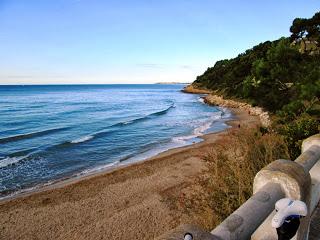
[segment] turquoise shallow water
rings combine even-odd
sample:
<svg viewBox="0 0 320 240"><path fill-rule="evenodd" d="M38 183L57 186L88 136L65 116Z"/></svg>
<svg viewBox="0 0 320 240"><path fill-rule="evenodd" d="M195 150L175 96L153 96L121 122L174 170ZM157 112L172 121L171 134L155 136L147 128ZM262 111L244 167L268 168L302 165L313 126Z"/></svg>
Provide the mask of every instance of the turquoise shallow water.
<svg viewBox="0 0 320 240"><path fill-rule="evenodd" d="M147 158L165 150L201 141L200 136L206 133L224 130L227 126L224 122L232 117L228 111L205 105L199 95L181 93L182 85L53 85L47 86L0 86L0 197L65 178L101 170L109 166L127 163Z"/></svg>

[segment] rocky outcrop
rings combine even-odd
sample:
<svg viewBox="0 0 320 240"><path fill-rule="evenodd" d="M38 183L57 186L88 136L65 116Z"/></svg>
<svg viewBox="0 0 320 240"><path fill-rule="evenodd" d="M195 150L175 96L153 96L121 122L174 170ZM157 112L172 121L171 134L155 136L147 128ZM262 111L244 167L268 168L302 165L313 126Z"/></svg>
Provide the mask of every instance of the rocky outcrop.
<svg viewBox="0 0 320 240"><path fill-rule="evenodd" d="M252 115L259 116L261 123L264 127L269 127L271 124L270 118L268 112L263 110L263 108L259 107L254 107L247 103L231 100L225 99L222 97L217 95L211 94L210 94L204 97L205 104L206 103L211 105L215 105L223 107L232 108L239 108L248 111L248 113Z"/></svg>
<svg viewBox="0 0 320 240"><path fill-rule="evenodd" d="M187 93L202 94L207 94L212 93L212 91L204 89L199 89L195 87L191 84L189 85L188 85L181 91Z"/></svg>
<svg viewBox="0 0 320 240"><path fill-rule="evenodd" d="M262 108L260 107L254 107L251 105L247 103L228 99L224 99L222 96L214 94L214 92L210 90L204 89L200 89L195 86L191 84L191 85L186 86L182 91L186 93L203 94L208 94L208 95L204 97L204 102L208 104L218 106L230 108L237 108L242 109L247 111L250 115L259 116L261 124L265 127L269 127L271 125L271 121L269 115L269 113Z"/></svg>

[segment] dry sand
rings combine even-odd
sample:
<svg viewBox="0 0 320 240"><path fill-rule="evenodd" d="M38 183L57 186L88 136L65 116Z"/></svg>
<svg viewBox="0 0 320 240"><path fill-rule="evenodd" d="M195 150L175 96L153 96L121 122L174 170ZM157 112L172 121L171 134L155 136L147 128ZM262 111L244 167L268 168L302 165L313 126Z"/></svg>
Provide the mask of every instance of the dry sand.
<svg viewBox="0 0 320 240"><path fill-rule="evenodd" d="M150 159L111 171L98 174L78 180L64 182L25 196L18 196L13 199L0 202L0 239L6 240L15 239L97 239L152 239L183 223L193 221L187 217L179 218L183 213L176 212L165 199L166 193L170 191L171 197L178 197L180 190L194 184L197 177L207 168L202 159L205 153L214 146L214 142L226 132L205 135L203 142L180 148L169 150ZM259 121L258 117L249 115L245 110L233 109L238 119L229 123L236 129L240 125L256 125Z"/></svg>

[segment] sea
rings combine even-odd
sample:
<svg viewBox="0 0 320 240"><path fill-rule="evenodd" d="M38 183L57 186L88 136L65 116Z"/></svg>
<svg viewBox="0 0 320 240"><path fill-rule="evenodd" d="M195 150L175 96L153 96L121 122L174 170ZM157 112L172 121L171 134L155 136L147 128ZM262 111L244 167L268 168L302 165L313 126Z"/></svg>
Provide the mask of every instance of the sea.
<svg viewBox="0 0 320 240"><path fill-rule="evenodd" d="M201 136L208 133L221 131L228 128L226 121L232 119L232 114L226 109L209 106L203 103L202 95L182 93L183 84L147 84L145 85L32 85L0 86L0 198L5 198L12 195L51 184L62 180L98 172L107 169L143 160L169 149L185 146L202 141Z"/></svg>

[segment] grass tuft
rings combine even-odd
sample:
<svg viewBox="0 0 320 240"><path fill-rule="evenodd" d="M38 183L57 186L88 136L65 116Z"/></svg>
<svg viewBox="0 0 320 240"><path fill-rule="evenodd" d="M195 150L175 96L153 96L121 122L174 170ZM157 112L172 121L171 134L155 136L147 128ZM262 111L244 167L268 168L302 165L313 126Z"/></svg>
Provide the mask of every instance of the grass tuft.
<svg viewBox="0 0 320 240"><path fill-rule="evenodd" d="M271 162L280 158L285 159L289 158L288 150L282 137L275 133L269 133L265 131L260 131L259 127L252 129L245 127L241 127L241 129L231 129L224 135L220 137L204 155L203 159L207 165L207 169L195 180L188 184L170 189L163 193L163 197L164 201L174 214L175 218L173 225L177 226L182 223L186 223L197 224L210 231L221 222L249 198L251 197L253 180L258 171Z"/></svg>

